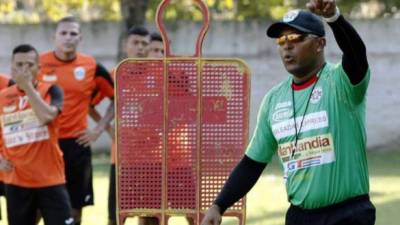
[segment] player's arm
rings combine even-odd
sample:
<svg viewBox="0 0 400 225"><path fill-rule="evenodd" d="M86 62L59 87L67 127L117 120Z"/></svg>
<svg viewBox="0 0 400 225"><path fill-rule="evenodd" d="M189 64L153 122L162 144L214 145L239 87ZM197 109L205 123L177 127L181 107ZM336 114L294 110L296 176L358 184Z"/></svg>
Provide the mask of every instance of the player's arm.
<svg viewBox="0 0 400 225"><path fill-rule="evenodd" d="M336 40L339 46L343 53L342 62L343 68L348 76L352 84L355 85L361 82L364 78L366 76L369 65L368 64L366 49L364 43L352 25L341 15L335 22L328 23L332 29Z"/></svg>
<svg viewBox="0 0 400 225"><path fill-rule="evenodd" d="M63 104L63 92L61 88L55 85L54 85L49 88L49 94L52 100L49 105L39 94L33 87L25 90L27 96L30 104L35 114L39 120L43 124L47 124L54 120L60 112Z"/></svg>
<svg viewBox="0 0 400 225"><path fill-rule="evenodd" d="M341 15L336 5L336 1L332 0L315 0L310 2L306 5L312 12L325 18L332 30L339 47L343 53L342 60L342 64L343 68L350 80L353 85L359 84L363 80L367 73L369 67L367 58L366 47L363 41L357 32L351 24Z"/></svg>
<svg viewBox="0 0 400 225"><path fill-rule="evenodd" d="M114 87L112 79L108 71L101 64L97 64L95 78L96 85L96 89L102 94L110 99L110 103L107 108L105 114L97 123L93 130L88 130L83 132L77 140L78 143L85 146L89 146L91 142L95 141L106 128L107 128L114 117L114 104L113 100L114 96L114 92L113 87Z"/></svg>
<svg viewBox="0 0 400 225"><path fill-rule="evenodd" d="M209 209L205 217L202 222L202 225L209 225L220 224L221 220L221 216L227 209L246 195L252 188L258 180L267 164L268 163L261 163L253 160L245 155L243 158L234 169L230 175L224 186L214 202L214 203Z"/></svg>
<svg viewBox="0 0 400 225"><path fill-rule="evenodd" d="M246 149L246 154L234 169L230 175L224 186L211 207L209 209L201 225L211 225L220 224L221 216L225 211L227 209L249 192L258 180L266 166L271 160L277 149L277 142L273 134L270 124L269 118L272 92L270 92L263 98L257 118L257 124L252 137Z"/></svg>
<svg viewBox="0 0 400 225"><path fill-rule="evenodd" d="M111 122L114 118L115 113L114 112L114 103L115 102L111 101L106 110L106 112L104 116L100 119L97 124L97 129L101 130L99 131L103 131L105 130L111 126L110 124ZM112 137L114 136L113 134Z"/></svg>
<svg viewBox="0 0 400 225"><path fill-rule="evenodd" d="M53 102L55 101L57 104L56 106L48 103L44 100L36 90L32 81L33 76L27 66L22 68L13 68L13 74L15 74L15 81L19 88L24 91L27 97L33 111L41 123L42 124L46 124L52 121L59 113L61 107L63 102L63 93L61 89L55 86L49 89L49 93ZM57 105L61 105L59 108Z"/></svg>
<svg viewBox="0 0 400 225"><path fill-rule="evenodd" d="M0 171L7 172L8 172L12 171L14 167L12 163L10 163L12 162L6 159L0 154Z"/></svg>
<svg viewBox="0 0 400 225"><path fill-rule="evenodd" d="M245 155L232 172L229 177L221 191L215 201L214 204L218 206L222 215L226 210L228 208L243 197L250 191L257 181L261 175L264 169L267 165L267 163L261 163L254 160Z"/></svg>
<svg viewBox="0 0 400 225"><path fill-rule="evenodd" d="M89 109L89 115L97 124L102 118L102 117L100 113L98 112L94 106L91 106ZM106 126L106 130L109 136L113 139L114 139L114 129L111 123Z"/></svg>
<svg viewBox="0 0 400 225"><path fill-rule="evenodd" d="M110 74L101 64L97 64L96 73L96 85L99 92L110 99L110 102L106 110L106 112L104 116L99 120L95 129L102 132L103 131L107 128L114 117L114 84L112 78Z"/></svg>

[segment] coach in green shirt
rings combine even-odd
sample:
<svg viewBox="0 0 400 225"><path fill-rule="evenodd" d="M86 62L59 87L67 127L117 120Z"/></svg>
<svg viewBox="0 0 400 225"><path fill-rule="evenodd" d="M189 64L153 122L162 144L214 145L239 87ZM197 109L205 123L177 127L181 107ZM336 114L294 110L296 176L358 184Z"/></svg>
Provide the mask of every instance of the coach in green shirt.
<svg viewBox="0 0 400 225"><path fill-rule="evenodd" d="M370 78L370 72L367 59L365 45L353 27L341 16L335 0L314 0L307 3L309 11L299 10L290 11L284 16L283 21L272 24L267 31L268 36L276 39L281 58L286 69L291 75L284 81L270 90L263 100L259 112L257 126L244 157L232 173L221 192L205 216L202 225L211 225L220 224L221 216L228 207L241 198L251 189L274 154L278 154L282 165L288 198L291 205L286 216L286 225L371 225L375 223L375 209L369 199L369 187L368 168L366 156L365 107L365 97ZM324 55L324 48L326 43L324 26L318 15L328 23L343 54L342 62L337 64L326 63Z"/></svg>

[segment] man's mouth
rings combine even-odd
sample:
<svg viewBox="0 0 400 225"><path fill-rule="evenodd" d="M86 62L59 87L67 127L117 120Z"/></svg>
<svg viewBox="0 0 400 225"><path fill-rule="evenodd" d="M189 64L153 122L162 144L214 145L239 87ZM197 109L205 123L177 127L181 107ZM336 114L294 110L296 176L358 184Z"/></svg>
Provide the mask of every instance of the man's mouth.
<svg viewBox="0 0 400 225"><path fill-rule="evenodd" d="M293 56L289 55L285 55L283 58L284 62L287 63L291 63L295 61L295 58Z"/></svg>

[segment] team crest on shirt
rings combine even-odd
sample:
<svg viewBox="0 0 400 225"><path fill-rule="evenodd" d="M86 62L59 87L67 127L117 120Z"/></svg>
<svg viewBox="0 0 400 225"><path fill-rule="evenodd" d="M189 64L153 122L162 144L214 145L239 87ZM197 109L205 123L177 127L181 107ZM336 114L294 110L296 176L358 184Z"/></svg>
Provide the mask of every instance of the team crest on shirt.
<svg viewBox="0 0 400 225"><path fill-rule="evenodd" d="M74 70L74 75L77 81L78 79L79 81L84 79L86 74L86 72L85 68L81 67L76 67Z"/></svg>
<svg viewBox="0 0 400 225"><path fill-rule="evenodd" d="M53 82L57 81L57 76L53 74L45 74L43 77L43 81L49 82Z"/></svg>
<svg viewBox="0 0 400 225"><path fill-rule="evenodd" d="M313 90L310 100L310 103L314 104L318 103L321 99L323 95L323 91L322 87L318 86Z"/></svg>
<svg viewBox="0 0 400 225"><path fill-rule="evenodd" d="M300 12L300 10L292 10L290 11L284 15L283 20L283 22L287 23L290 22L294 21L296 19Z"/></svg>
<svg viewBox="0 0 400 225"><path fill-rule="evenodd" d="M3 107L3 112L6 113L10 113L14 112L17 108L16 105L10 105L12 106L7 106Z"/></svg>

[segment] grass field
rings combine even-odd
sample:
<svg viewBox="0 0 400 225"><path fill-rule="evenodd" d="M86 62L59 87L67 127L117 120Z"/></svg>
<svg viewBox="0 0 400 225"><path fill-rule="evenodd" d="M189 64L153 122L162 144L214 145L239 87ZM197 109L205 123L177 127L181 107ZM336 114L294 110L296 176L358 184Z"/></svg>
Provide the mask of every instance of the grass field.
<svg viewBox="0 0 400 225"><path fill-rule="evenodd" d="M372 201L377 206L377 220L376 225L398 225L400 217L399 211L400 207L400 151L385 151L384 153L380 152L368 152ZM248 195L247 208L247 225L283 225L285 212L288 206L282 179L282 174L276 159L272 164L268 166L262 177ZM109 166L109 160L107 156L103 154L99 154L94 157L95 175L95 206L91 207L87 207L84 211L84 219L82 225L107 225L107 219L108 170ZM179 218L172 220L170 224L175 225L187 225L184 219ZM229 219L223 219L223 225L233 225L238 223L236 221ZM137 224L136 218L127 222L126 224ZM2 207L2 214L4 219L6 213L4 207ZM6 203L2 198L2 206ZM3 220L1 224L7 224Z"/></svg>

